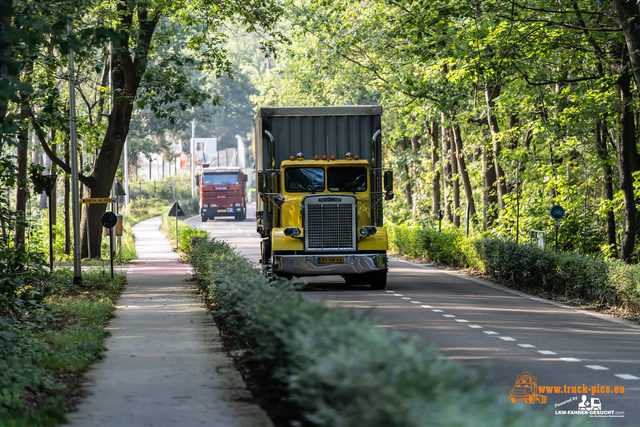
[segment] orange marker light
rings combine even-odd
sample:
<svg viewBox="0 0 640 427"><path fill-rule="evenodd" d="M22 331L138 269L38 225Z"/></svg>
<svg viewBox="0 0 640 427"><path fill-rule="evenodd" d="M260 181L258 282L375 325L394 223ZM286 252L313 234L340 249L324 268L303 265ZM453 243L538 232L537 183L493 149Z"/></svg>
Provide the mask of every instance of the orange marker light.
<svg viewBox="0 0 640 427"><path fill-rule="evenodd" d="M262 197L261 199L264 203L265 201L266 203L267 199L266 197Z"/></svg>
<svg viewBox="0 0 640 427"><path fill-rule="evenodd" d="M327 156L325 155L323 155L323 160L327 160Z"/></svg>
<svg viewBox="0 0 640 427"><path fill-rule="evenodd" d="M294 156L290 156L290 160L292 161L296 158Z"/></svg>
<svg viewBox="0 0 640 427"><path fill-rule="evenodd" d="M359 156L357 154L354 158L355 160L359 160Z"/></svg>
<svg viewBox="0 0 640 427"><path fill-rule="evenodd" d="M314 158L314 160L319 160L319 156L317 155L315 155Z"/></svg>
<svg viewBox="0 0 640 427"><path fill-rule="evenodd" d="M332 155L331 158L331 160L335 160L335 155Z"/></svg>

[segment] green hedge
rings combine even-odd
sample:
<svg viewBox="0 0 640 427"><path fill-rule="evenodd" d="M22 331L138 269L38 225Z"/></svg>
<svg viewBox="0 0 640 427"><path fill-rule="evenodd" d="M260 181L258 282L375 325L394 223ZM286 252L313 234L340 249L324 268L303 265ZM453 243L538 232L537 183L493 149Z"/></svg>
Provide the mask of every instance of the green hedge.
<svg viewBox="0 0 640 427"><path fill-rule="evenodd" d="M393 225L387 227L389 234L389 243L391 250L401 255L416 258L422 258L455 267L471 267L498 279L534 290L544 290L563 293L569 297L577 297L592 301L601 301L635 310L640 309L640 267L597 257L579 255L571 252L556 252L550 249L542 249L533 244L517 244L510 240L488 237L469 237L455 230L438 231L417 226Z"/></svg>
<svg viewBox="0 0 640 427"><path fill-rule="evenodd" d="M197 229L185 223L180 218L177 222L178 242L178 246L181 251L187 252L192 238L197 237L207 237L208 233L203 230ZM176 234L176 217L168 217L168 209L167 212L163 213L161 219L161 225L160 229L166 233L171 237L171 244L175 246Z"/></svg>
<svg viewBox="0 0 640 427"><path fill-rule="evenodd" d="M477 426L542 426L567 425L566 418L557 417L525 404L510 404L507 399L508 389L497 393L487 390L481 377L444 358L412 336L376 326L362 315L348 309L329 307L306 300L287 280L280 279L271 283L245 259L223 242L205 239L195 239L188 255L200 287L208 299L216 303L226 325L237 334L240 342L246 342L255 360L264 368L275 384L280 384L307 424L331 427L391 427L472 425ZM588 421L575 418L572 425L585 425Z"/></svg>

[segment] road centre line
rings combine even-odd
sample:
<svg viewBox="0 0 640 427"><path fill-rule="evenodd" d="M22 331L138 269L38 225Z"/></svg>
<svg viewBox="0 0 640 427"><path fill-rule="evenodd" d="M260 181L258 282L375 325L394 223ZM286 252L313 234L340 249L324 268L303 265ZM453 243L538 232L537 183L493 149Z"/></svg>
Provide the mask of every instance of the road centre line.
<svg viewBox="0 0 640 427"><path fill-rule="evenodd" d="M585 367L594 370L609 370L609 368L599 365L585 365Z"/></svg>
<svg viewBox="0 0 640 427"><path fill-rule="evenodd" d="M616 377L627 380L640 380L640 377L637 377L633 375L627 374L615 374Z"/></svg>

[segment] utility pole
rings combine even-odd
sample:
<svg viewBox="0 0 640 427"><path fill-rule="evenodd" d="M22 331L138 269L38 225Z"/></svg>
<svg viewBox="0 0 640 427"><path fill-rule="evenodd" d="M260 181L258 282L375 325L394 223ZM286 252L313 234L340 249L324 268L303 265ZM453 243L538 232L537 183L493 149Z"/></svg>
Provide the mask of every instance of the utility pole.
<svg viewBox="0 0 640 427"><path fill-rule="evenodd" d="M70 151L71 173L71 179L72 189L71 193L74 243L73 254L74 252L74 277L73 282L77 284L82 283L81 261L80 232L80 227L78 175L77 148L77 137L76 122L75 99L74 68L74 54L73 49L69 48L69 91L70 125ZM71 36L73 29L72 22L68 21L68 31Z"/></svg>
<svg viewBox="0 0 640 427"><path fill-rule="evenodd" d="M124 182L125 184L124 189L126 194L125 197L125 213L129 214L128 213L129 201L130 201L129 196L130 191L129 188L129 180L128 157L128 139L129 138L125 139L124 152Z"/></svg>
<svg viewBox="0 0 640 427"><path fill-rule="evenodd" d="M195 117L192 120L192 135L190 145L190 171L191 193L191 197L194 198L195 196L195 184L194 180L195 170L195 146L194 148L195 142Z"/></svg>

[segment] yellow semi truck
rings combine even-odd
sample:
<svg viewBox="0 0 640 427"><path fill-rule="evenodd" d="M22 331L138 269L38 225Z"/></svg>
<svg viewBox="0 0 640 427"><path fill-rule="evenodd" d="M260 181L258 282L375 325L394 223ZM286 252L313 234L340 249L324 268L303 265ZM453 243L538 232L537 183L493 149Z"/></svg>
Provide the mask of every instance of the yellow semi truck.
<svg viewBox="0 0 640 427"><path fill-rule="evenodd" d="M286 277L341 275L348 284L368 284L375 289L386 288L388 267L387 253L388 245L387 234L383 224L383 201L393 199L393 176L391 171L383 171L381 153L381 106L338 106L334 107L300 107L260 108L255 117L257 205L256 210L257 230L261 237L261 262L266 273Z"/></svg>

